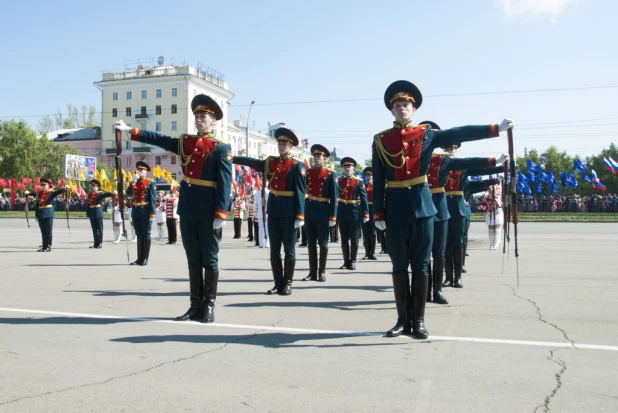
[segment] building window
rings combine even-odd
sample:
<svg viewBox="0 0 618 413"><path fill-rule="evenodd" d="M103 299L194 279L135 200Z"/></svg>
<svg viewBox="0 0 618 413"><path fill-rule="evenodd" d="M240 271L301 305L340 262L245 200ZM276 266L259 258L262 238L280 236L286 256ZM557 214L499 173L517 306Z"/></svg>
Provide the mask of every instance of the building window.
<svg viewBox="0 0 618 413"><path fill-rule="evenodd" d="M156 156L155 159L155 164L157 165L161 165L161 156Z"/></svg>
<svg viewBox="0 0 618 413"><path fill-rule="evenodd" d="M130 142L132 141L128 140L125 142L125 149L130 149Z"/></svg>
<svg viewBox="0 0 618 413"><path fill-rule="evenodd" d="M157 132L161 132L161 124L162 123L158 122L156 124L156 130Z"/></svg>
<svg viewBox="0 0 618 413"><path fill-rule="evenodd" d="M156 98L160 98L162 97L162 93L161 89L156 89Z"/></svg>
<svg viewBox="0 0 618 413"><path fill-rule="evenodd" d="M112 100L115 101L119 100L118 99L118 94L117 92L113 92L112 96Z"/></svg>
<svg viewBox="0 0 618 413"><path fill-rule="evenodd" d="M126 166L131 166L132 164L131 160L132 159L128 158L126 160Z"/></svg>
<svg viewBox="0 0 618 413"><path fill-rule="evenodd" d="M147 92L146 90L142 90L141 93L141 98L143 99L147 99Z"/></svg>
<svg viewBox="0 0 618 413"><path fill-rule="evenodd" d="M171 107L171 114L176 114L177 112L177 105L175 104L174 103Z"/></svg>
<svg viewBox="0 0 618 413"><path fill-rule="evenodd" d="M161 115L161 106L156 106L156 115Z"/></svg>
<svg viewBox="0 0 618 413"><path fill-rule="evenodd" d="M131 100L132 98L132 93L131 91L127 91L126 94L126 98L127 100Z"/></svg>
<svg viewBox="0 0 618 413"><path fill-rule="evenodd" d="M147 107L146 106L142 106L141 109L141 115L146 115L147 109Z"/></svg>
<svg viewBox="0 0 618 413"><path fill-rule="evenodd" d="M88 153L86 149L82 149L83 155L86 156L88 155Z"/></svg>
<svg viewBox="0 0 618 413"><path fill-rule="evenodd" d="M172 97L177 97L177 88L172 88Z"/></svg>
<svg viewBox="0 0 618 413"><path fill-rule="evenodd" d="M126 115L127 117L131 116L131 107L127 107L126 110Z"/></svg>
<svg viewBox="0 0 618 413"><path fill-rule="evenodd" d="M176 121L172 121L171 124L171 129L172 131L176 131L177 129L177 123Z"/></svg>
<svg viewBox="0 0 618 413"><path fill-rule="evenodd" d="M173 165L175 165L177 161L176 155L172 154L170 157L170 163Z"/></svg>
<svg viewBox="0 0 618 413"><path fill-rule="evenodd" d="M147 124L145 123L141 123L140 125L140 129L142 130L146 130Z"/></svg>
<svg viewBox="0 0 618 413"><path fill-rule="evenodd" d="M177 178L177 177L176 173L172 173L171 175L172 179L176 180Z"/></svg>
<svg viewBox="0 0 618 413"><path fill-rule="evenodd" d="M112 111L112 117L117 117L117 108L113 108Z"/></svg>
<svg viewBox="0 0 618 413"><path fill-rule="evenodd" d="M100 156L102 155L102 149L95 149L95 156L99 157Z"/></svg>

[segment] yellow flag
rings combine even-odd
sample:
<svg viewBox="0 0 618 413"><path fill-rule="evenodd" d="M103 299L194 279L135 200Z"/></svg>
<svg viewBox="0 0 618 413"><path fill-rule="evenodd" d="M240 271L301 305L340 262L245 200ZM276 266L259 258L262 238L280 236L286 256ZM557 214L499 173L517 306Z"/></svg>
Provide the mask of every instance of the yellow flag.
<svg viewBox="0 0 618 413"><path fill-rule="evenodd" d="M80 168L78 175L79 180L83 181L87 180L86 179L83 174L83 172ZM96 170L95 172L95 179L96 177Z"/></svg>
<svg viewBox="0 0 618 413"><path fill-rule="evenodd" d="M178 181L174 179L172 179L171 184L172 188L178 187Z"/></svg>
<svg viewBox="0 0 618 413"><path fill-rule="evenodd" d="M101 169L99 173L100 179L101 181L105 180L109 180L108 179L106 175L106 173L104 169Z"/></svg>
<svg viewBox="0 0 618 413"><path fill-rule="evenodd" d="M116 168L115 170L114 168L113 173L113 180L116 181L118 180Z"/></svg>
<svg viewBox="0 0 618 413"><path fill-rule="evenodd" d="M153 175L153 176L159 178L161 175L161 169L158 165L154 165L156 166L152 169Z"/></svg>

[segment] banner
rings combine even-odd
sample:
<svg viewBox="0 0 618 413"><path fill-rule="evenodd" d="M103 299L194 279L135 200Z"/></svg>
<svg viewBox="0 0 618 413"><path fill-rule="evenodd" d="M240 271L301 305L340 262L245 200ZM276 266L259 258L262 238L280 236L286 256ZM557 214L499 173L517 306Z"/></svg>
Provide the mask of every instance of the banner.
<svg viewBox="0 0 618 413"><path fill-rule="evenodd" d="M64 178L71 179L85 180L89 181L95 178L96 168L96 157L90 157L75 155L70 155L65 155L64 168Z"/></svg>

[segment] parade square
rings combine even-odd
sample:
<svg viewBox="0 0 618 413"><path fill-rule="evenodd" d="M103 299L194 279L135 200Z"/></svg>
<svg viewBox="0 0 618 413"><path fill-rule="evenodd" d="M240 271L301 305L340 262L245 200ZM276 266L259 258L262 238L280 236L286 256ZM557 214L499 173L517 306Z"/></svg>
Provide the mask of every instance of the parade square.
<svg viewBox="0 0 618 413"><path fill-rule="evenodd" d="M297 272L292 296L264 295L272 283L267 249L256 247L245 239L232 239L231 221L225 227L219 253L220 278L215 324L171 321L186 308L189 291L183 244L169 245L154 240L148 266L128 266L126 251L135 259L135 244L113 244L107 220L102 249L88 249L91 236L88 220L71 220L71 234L62 220L55 220L53 251L39 254L40 231L19 219L2 219L0 251L2 262L0 301L0 412L221 412L238 411L305 412L456 411L460 412L585 411L616 411L618 407L616 357L618 350L616 283L612 260L618 244L613 223L519 223L519 289L515 254L489 250L484 223L472 223L464 289L444 288L449 305L427 304L425 319L430 338L421 341L408 336L386 338L384 332L392 325L394 308L389 257L380 253L377 261L358 261L356 271L338 270L342 258L339 244L331 244L326 283L299 281L308 270L306 248L297 247Z"/></svg>

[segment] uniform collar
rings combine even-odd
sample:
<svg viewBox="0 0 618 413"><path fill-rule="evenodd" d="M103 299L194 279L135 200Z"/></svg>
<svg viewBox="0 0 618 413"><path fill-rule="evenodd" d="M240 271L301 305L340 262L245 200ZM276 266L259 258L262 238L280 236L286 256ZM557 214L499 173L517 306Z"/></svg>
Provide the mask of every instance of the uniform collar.
<svg viewBox="0 0 618 413"><path fill-rule="evenodd" d="M284 155L280 155L280 159L283 160L287 159L291 157L291 154L287 153L289 154Z"/></svg>
<svg viewBox="0 0 618 413"><path fill-rule="evenodd" d="M205 133L200 135L198 134L199 137L214 138L214 133L212 132L207 132Z"/></svg>
<svg viewBox="0 0 618 413"><path fill-rule="evenodd" d="M400 123L396 121L393 122L394 128L395 129L409 128L413 127L412 122L410 121L407 122L403 125Z"/></svg>

